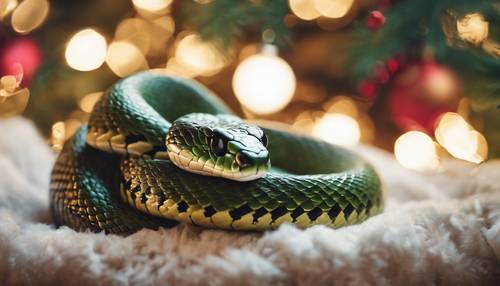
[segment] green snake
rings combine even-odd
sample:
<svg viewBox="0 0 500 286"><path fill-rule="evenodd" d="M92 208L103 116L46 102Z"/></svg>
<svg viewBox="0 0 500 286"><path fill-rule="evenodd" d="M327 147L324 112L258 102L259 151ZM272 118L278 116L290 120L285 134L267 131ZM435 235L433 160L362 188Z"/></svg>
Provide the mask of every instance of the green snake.
<svg viewBox="0 0 500 286"><path fill-rule="evenodd" d="M221 101L199 83L188 79L150 73L139 73L123 79L113 85L95 105L87 126L83 126L64 146L54 166L51 178L50 195L51 208L56 224L69 226L77 230L104 231L108 233L129 234L141 229L173 226L180 222L210 228L259 231L273 229L286 222L304 228L318 224L337 227L360 222L382 210L382 194L380 180L371 165L350 151L314 138L271 126L259 126L248 123L235 116Z"/></svg>

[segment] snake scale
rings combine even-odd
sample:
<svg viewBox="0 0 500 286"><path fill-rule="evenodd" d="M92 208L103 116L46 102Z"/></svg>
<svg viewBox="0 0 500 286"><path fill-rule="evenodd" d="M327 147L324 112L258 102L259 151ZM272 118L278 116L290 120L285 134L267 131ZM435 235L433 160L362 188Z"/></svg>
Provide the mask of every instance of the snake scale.
<svg viewBox="0 0 500 286"><path fill-rule="evenodd" d="M112 86L96 104L87 125L80 128L72 138L66 142L53 168L50 191L51 209L57 225L66 225L78 230L102 231L125 235L143 228L171 227L180 222L204 227L237 230L269 230L287 222L303 228L318 224L337 227L360 222L382 210L381 183L373 168L366 162L350 151L304 135L294 133L282 128L252 125L234 116L228 108L203 86L192 80L150 73L139 73L123 79Z"/></svg>

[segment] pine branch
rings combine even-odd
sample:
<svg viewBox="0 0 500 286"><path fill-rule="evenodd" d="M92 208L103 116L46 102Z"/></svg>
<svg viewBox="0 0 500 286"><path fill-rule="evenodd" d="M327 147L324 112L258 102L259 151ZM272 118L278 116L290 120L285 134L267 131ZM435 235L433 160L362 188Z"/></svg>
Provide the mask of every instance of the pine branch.
<svg viewBox="0 0 500 286"><path fill-rule="evenodd" d="M274 44L281 45L286 45L289 41L289 30L283 20L288 13L288 6L286 0L218 0L205 4L200 4L189 1L182 1L181 12L181 22L189 29L197 31L204 39L215 43L227 48L233 44L236 39L259 37L264 30L269 29L273 31L275 35Z"/></svg>
<svg viewBox="0 0 500 286"><path fill-rule="evenodd" d="M489 0L479 0L475 1L465 0L406 0L399 3L386 13L386 23L378 32L373 32L359 24L357 42L350 56L351 68L351 74L358 79L367 77L380 62L384 62L391 58L398 53L413 50L421 51L424 47L432 50L437 61L451 67L460 74L465 84L466 95L482 106L490 106L498 104L500 100L500 85L498 81L498 74L500 70L500 58L486 53L479 47L465 43L456 36L456 20L466 14L476 12L483 14L489 23L490 38L495 36L500 29L500 7Z"/></svg>

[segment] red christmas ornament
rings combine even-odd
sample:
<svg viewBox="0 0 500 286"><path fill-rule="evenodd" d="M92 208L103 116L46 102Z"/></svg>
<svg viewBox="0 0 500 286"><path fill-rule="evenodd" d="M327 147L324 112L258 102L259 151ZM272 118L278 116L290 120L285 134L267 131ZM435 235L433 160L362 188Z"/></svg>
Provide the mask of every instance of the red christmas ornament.
<svg viewBox="0 0 500 286"><path fill-rule="evenodd" d="M442 113L455 111L462 93L461 84L453 72L447 68L434 63L419 63L410 67L401 74L395 81L393 86L389 92L388 103L390 112L395 124L403 130L420 130L429 132L433 132L438 118Z"/></svg>
<svg viewBox="0 0 500 286"><path fill-rule="evenodd" d="M376 10L371 12L370 13L366 19L366 23L367 27L373 31L375 31L379 29L385 22L385 17L380 11Z"/></svg>
<svg viewBox="0 0 500 286"><path fill-rule="evenodd" d="M369 80L364 80L360 82L358 86L358 91L360 95L367 98L371 98L375 96L377 91L377 86L373 81Z"/></svg>
<svg viewBox="0 0 500 286"><path fill-rule="evenodd" d="M28 83L38 68L42 60L42 55L40 49L36 43L36 42L28 38L21 38L13 41L7 44L1 52L0 61L0 74L6 74L21 75L24 79L24 84Z"/></svg>

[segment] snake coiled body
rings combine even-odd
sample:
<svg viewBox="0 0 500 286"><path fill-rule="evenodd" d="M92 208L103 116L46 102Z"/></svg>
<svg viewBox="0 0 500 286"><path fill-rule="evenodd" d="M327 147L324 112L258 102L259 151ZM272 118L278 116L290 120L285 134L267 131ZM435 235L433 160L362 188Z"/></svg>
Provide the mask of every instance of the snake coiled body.
<svg viewBox="0 0 500 286"><path fill-rule="evenodd" d="M162 75L141 73L124 79L112 86L96 105L91 115L88 126L84 126L66 143L55 164L51 179L51 207L56 223L80 230L104 231L108 233L128 234L143 228L170 227L180 222L204 227L239 230L264 230L273 229L286 222L305 228L317 224L338 227L359 222L379 212L382 206L381 183L373 168L361 158L347 150L310 137L271 127L259 127L244 122L231 114L230 110L206 89L194 81Z"/></svg>

